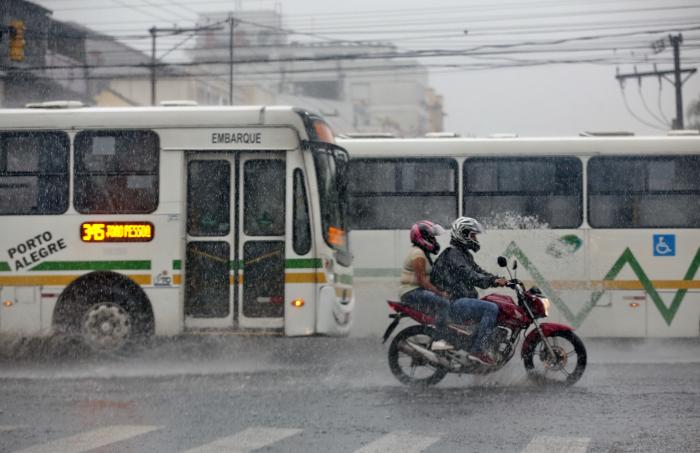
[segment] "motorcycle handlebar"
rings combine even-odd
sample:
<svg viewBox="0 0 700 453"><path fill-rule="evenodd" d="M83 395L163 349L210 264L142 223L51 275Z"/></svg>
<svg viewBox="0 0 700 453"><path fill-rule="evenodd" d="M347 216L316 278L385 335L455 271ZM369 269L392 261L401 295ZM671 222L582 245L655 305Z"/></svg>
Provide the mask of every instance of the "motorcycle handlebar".
<svg viewBox="0 0 700 453"><path fill-rule="evenodd" d="M512 289L517 291L520 287L524 292L524 287L523 282L517 279L511 279L506 286Z"/></svg>

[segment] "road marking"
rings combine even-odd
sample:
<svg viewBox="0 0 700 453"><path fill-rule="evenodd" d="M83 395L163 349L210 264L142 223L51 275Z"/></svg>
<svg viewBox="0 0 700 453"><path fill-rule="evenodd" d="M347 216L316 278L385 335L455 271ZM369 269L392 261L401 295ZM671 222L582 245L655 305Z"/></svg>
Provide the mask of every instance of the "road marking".
<svg viewBox="0 0 700 453"><path fill-rule="evenodd" d="M410 453L416 453L422 451L434 443L440 440L440 437L422 436L406 431L397 431L388 434L366 445L354 453L387 453L391 452Z"/></svg>
<svg viewBox="0 0 700 453"><path fill-rule="evenodd" d="M102 447L113 443L131 438L161 428L157 426L130 425L116 425L108 427L101 428L27 448L15 453L72 453L83 452Z"/></svg>
<svg viewBox="0 0 700 453"><path fill-rule="evenodd" d="M0 425L0 432L8 432L20 429L21 428L20 426L6 425Z"/></svg>
<svg viewBox="0 0 700 453"><path fill-rule="evenodd" d="M586 453L590 438L559 437L544 436L535 436L522 453Z"/></svg>
<svg viewBox="0 0 700 453"><path fill-rule="evenodd" d="M211 443L189 450L184 453L207 453L212 452L243 453L258 449L270 445L290 436L294 435L302 431L301 429L291 429L257 427L246 429L234 435L219 439Z"/></svg>

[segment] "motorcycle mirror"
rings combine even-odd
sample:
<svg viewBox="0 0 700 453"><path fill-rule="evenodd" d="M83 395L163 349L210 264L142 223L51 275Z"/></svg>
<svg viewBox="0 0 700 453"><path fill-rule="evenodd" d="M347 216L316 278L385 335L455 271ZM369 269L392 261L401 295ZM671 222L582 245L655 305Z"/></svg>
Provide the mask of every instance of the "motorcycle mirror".
<svg viewBox="0 0 700 453"><path fill-rule="evenodd" d="M507 260L506 258L502 256L498 256L497 261L498 265L501 267L507 267Z"/></svg>
<svg viewBox="0 0 700 453"><path fill-rule="evenodd" d="M512 265L513 270L516 270L518 266L517 260L514 260L513 263L513 267Z"/></svg>

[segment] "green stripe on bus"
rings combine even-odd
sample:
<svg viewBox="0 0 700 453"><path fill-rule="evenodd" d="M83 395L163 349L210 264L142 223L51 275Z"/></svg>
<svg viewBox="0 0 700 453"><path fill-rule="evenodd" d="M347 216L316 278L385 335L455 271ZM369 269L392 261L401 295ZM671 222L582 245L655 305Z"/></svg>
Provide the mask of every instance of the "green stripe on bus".
<svg viewBox="0 0 700 453"><path fill-rule="evenodd" d="M312 258L308 259L300 258L295 259L287 259L285 262L285 268L290 269L315 268L322 268L322 260L318 258Z"/></svg>
<svg viewBox="0 0 700 453"><path fill-rule="evenodd" d="M352 284L353 282L353 277L352 275L344 274L335 274L338 276L336 277L338 282L344 284Z"/></svg>
<svg viewBox="0 0 700 453"><path fill-rule="evenodd" d="M86 270L151 270L151 261L143 260L145 261L54 261L44 262L30 269L32 271L63 271Z"/></svg>
<svg viewBox="0 0 700 453"><path fill-rule="evenodd" d="M375 277L379 278L392 277L400 277L401 270L397 268L359 268L354 270L355 277Z"/></svg>
<svg viewBox="0 0 700 453"><path fill-rule="evenodd" d="M0 271L11 271L11 269L8 263L6 262L0 262Z"/></svg>

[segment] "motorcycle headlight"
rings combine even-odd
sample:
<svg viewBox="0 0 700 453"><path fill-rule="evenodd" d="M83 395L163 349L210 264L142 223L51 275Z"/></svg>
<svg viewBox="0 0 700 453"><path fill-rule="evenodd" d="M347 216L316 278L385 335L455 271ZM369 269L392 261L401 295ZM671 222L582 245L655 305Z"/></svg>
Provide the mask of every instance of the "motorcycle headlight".
<svg viewBox="0 0 700 453"><path fill-rule="evenodd" d="M551 303L549 299L545 297L541 297L540 299L542 302L543 307L544 311L544 315L547 316L549 315L549 310Z"/></svg>

